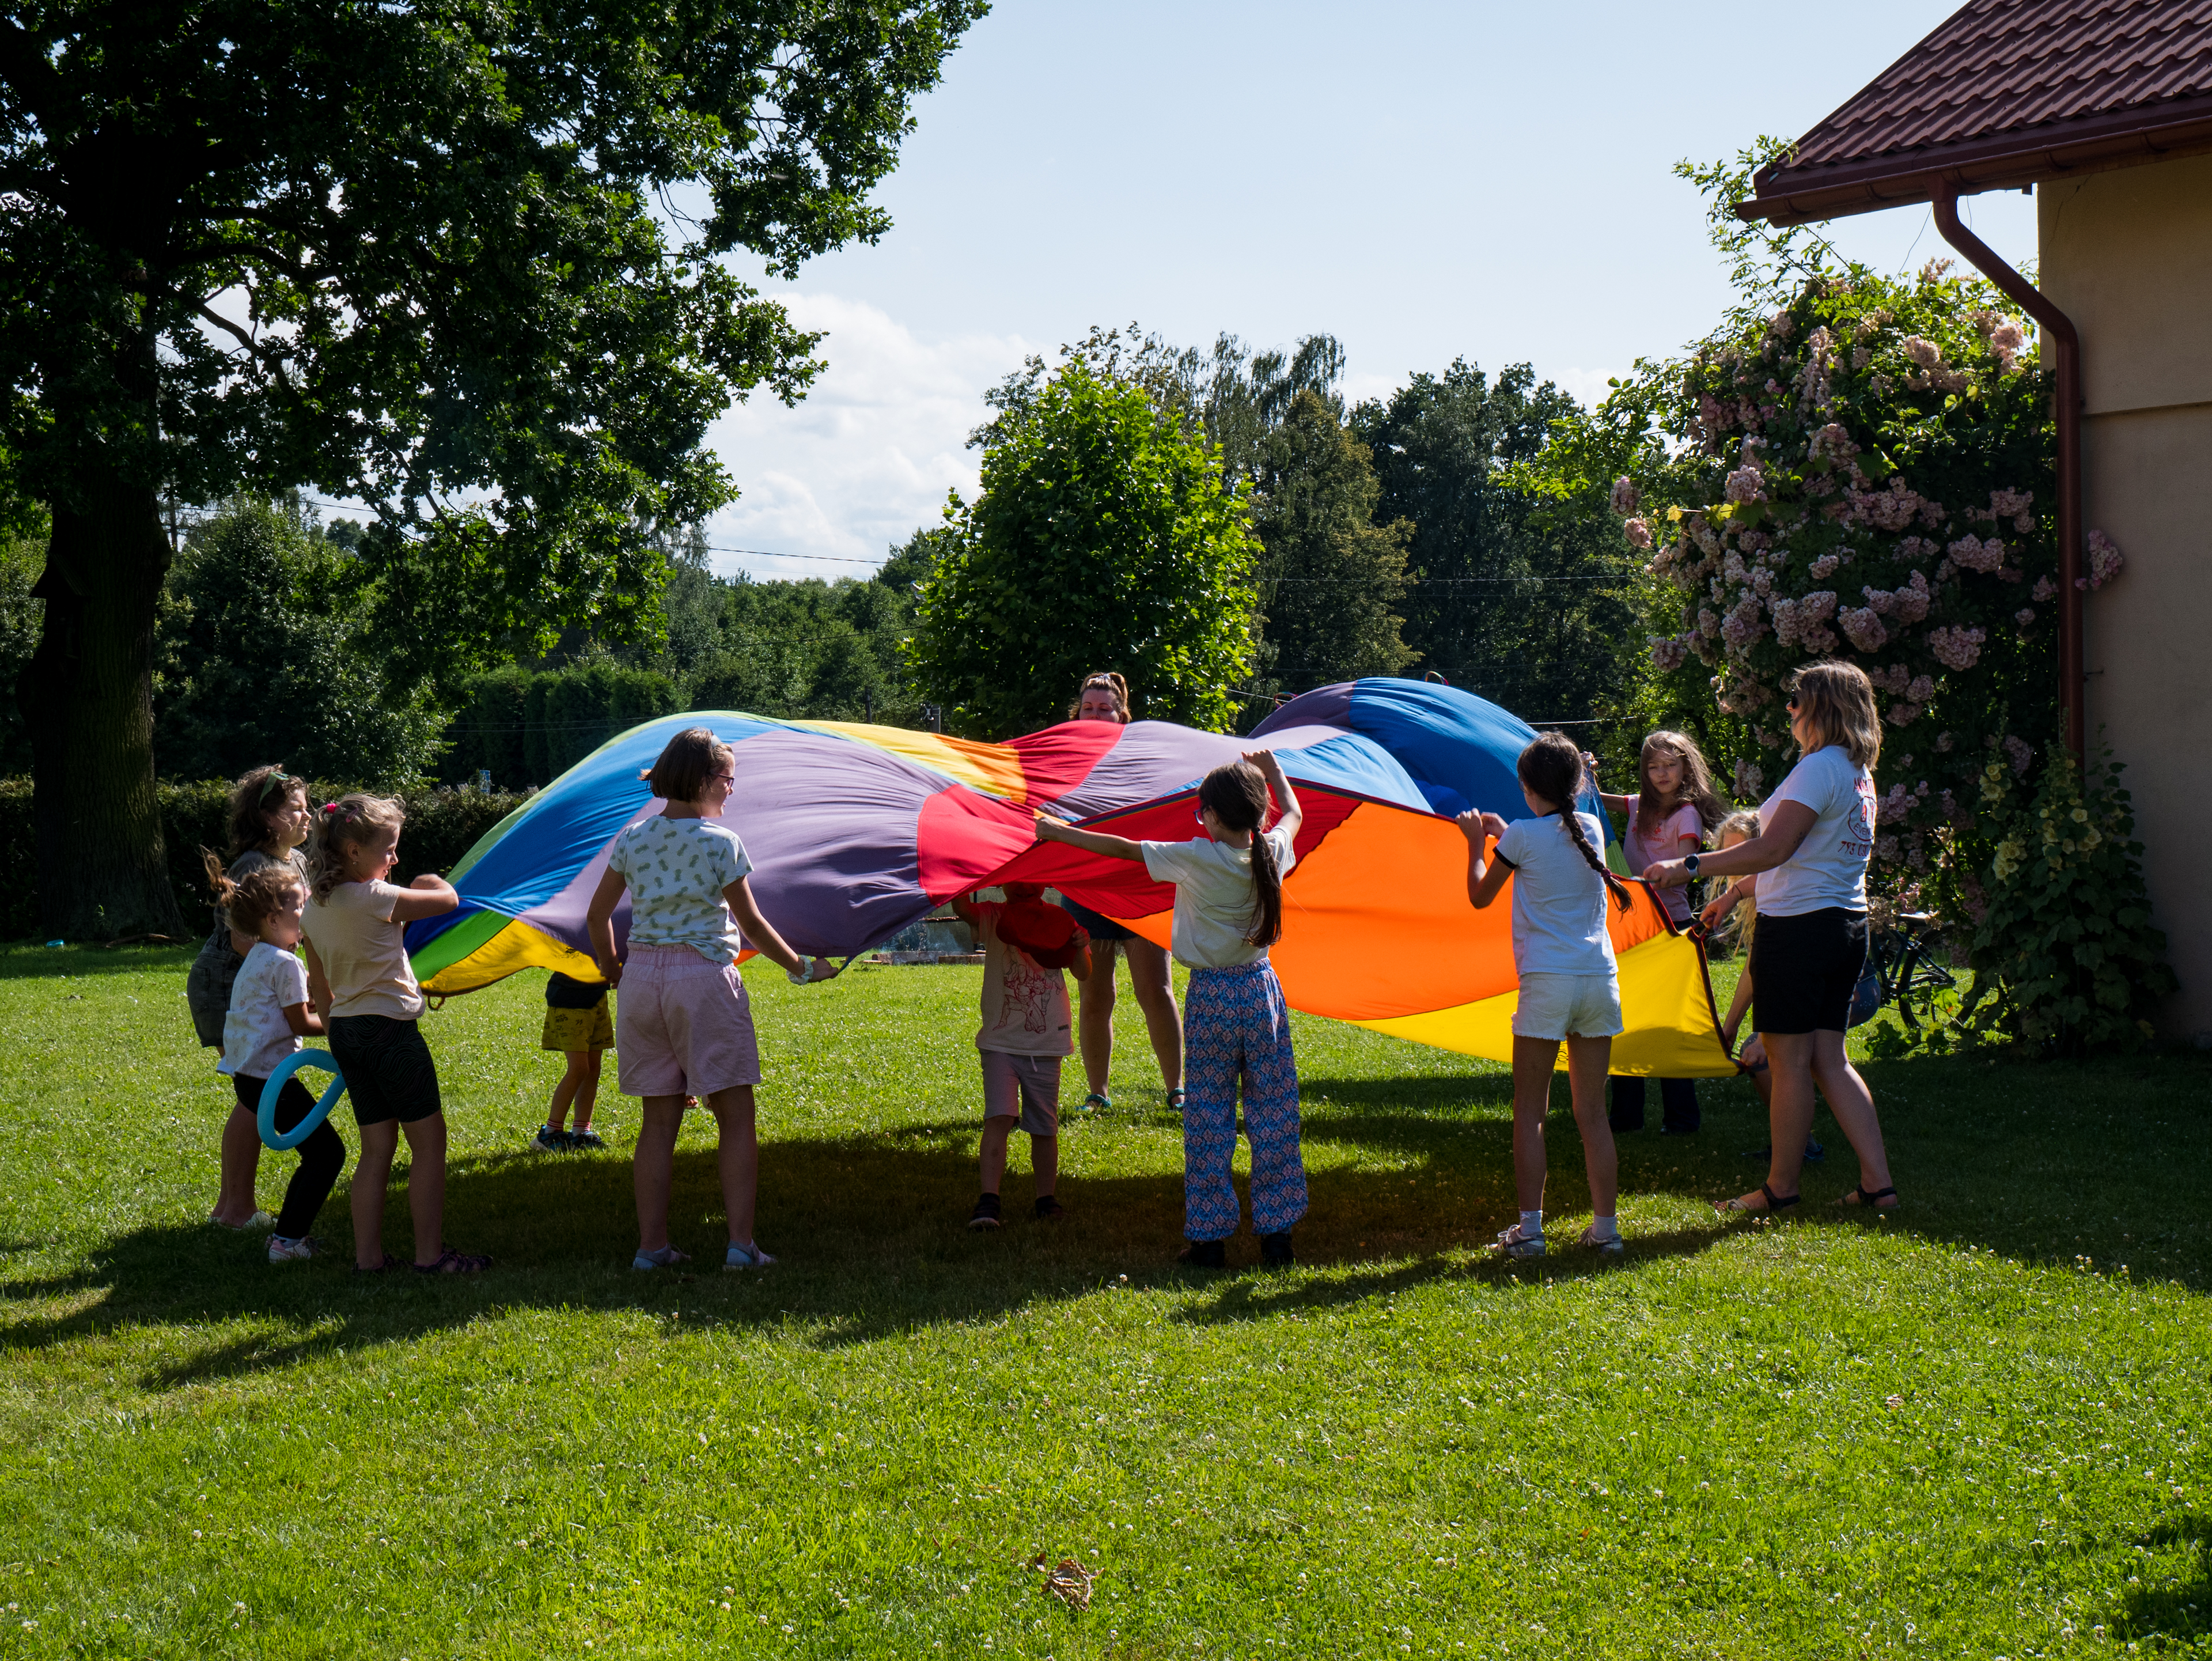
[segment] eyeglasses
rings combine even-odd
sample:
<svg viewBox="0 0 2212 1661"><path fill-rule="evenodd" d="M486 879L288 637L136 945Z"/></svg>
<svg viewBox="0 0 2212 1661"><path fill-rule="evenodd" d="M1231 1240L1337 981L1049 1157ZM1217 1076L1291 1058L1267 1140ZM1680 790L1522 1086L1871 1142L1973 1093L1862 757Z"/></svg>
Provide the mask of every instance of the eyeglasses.
<svg viewBox="0 0 2212 1661"><path fill-rule="evenodd" d="M257 806L265 804L271 793L304 782L279 770L272 769L266 776L257 798Z"/></svg>
<svg viewBox="0 0 2212 1661"><path fill-rule="evenodd" d="M710 776L708 782L711 784L719 784L733 788L735 780L733 772L729 773L720 773Z"/></svg>

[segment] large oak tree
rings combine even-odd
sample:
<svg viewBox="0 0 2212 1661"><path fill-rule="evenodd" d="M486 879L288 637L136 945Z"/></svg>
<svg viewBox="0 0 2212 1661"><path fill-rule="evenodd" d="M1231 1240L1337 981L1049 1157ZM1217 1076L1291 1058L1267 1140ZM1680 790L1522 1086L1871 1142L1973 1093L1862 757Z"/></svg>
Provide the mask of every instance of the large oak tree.
<svg viewBox="0 0 2212 1661"><path fill-rule="evenodd" d="M454 642L543 638L560 625L648 603L658 559L644 528L702 516L733 494L702 437L732 396L763 384L790 400L815 373L815 342L720 263L742 248L787 275L808 257L885 228L867 192L894 165L915 95L930 86L981 0L17 0L0 21L0 434L9 490L51 510L44 636L17 690L32 738L43 926L72 936L179 929L155 808L149 680L156 603L169 557L156 506L301 485L374 503L381 521L362 551L396 642L429 664Z"/></svg>

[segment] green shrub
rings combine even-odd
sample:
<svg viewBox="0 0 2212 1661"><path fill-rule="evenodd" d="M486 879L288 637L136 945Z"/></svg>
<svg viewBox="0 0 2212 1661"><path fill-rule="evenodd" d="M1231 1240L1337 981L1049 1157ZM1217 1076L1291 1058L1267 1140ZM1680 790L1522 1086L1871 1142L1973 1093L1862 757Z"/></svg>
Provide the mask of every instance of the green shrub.
<svg viewBox="0 0 2212 1661"><path fill-rule="evenodd" d="M424 872L444 873L452 869L483 835L529 798L518 792L479 793L441 787L398 792L408 816L393 879L403 883ZM198 927L209 916L210 902L198 850L204 845L226 856L228 781L209 781L156 786L170 876L186 921ZM27 777L0 778L0 880L4 880L4 898L0 898L0 938L20 939L35 934L38 886L32 818L32 782ZM319 782L310 785L311 800L319 804L357 787Z"/></svg>
<svg viewBox="0 0 2212 1661"><path fill-rule="evenodd" d="M512 667L489 672L467 683L465 702L447 734L453 745L440 776L451 783L469 783L488 770L495 788L509 789L548 783L622 731L684 708L676 684L665 674L602 660L560 670L537 672Z"/></svg>

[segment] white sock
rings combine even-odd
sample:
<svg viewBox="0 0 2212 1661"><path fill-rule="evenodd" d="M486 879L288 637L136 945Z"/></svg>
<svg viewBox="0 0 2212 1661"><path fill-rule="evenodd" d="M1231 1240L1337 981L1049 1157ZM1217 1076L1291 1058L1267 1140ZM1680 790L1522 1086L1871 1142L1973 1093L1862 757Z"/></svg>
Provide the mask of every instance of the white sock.
<svg viewBox="0 0 2212 1661"><path fill-rule="evenodd" d="M1601 1239L1619 1237L1616 1214L1594 1214L1590 1231L1598 1238Z"/></svg>
<svg viewBox="0 0 2212 1661"><path fill-rule="evenodd" d="M1519 1228L1523 1238L1538 1238L1543 1235L1542 1212L1540 1208L1534 1210L1524 1210L1519 1213Z"/></svg>

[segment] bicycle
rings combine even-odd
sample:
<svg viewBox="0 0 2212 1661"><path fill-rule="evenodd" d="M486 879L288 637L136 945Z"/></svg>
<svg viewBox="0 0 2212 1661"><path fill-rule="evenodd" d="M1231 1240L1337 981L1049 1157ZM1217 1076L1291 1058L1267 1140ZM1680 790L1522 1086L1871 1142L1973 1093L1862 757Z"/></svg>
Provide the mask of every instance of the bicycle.
<svg viewBox="0 0 2212 1661"><path fill-rule="evenodd" d="M1883 1003L1895 1007L1903 1024L1916 1038L1921 1034L1924 1024L1937 1024L1941 1019L1933 1007L1937 994L1955 989L1954 975L1938 957L1929 936L1937 918L1928 913L1905 913L1897 917L1899 926L1880 930L1869 941L1869 962L1880 979Z"/></svg>

